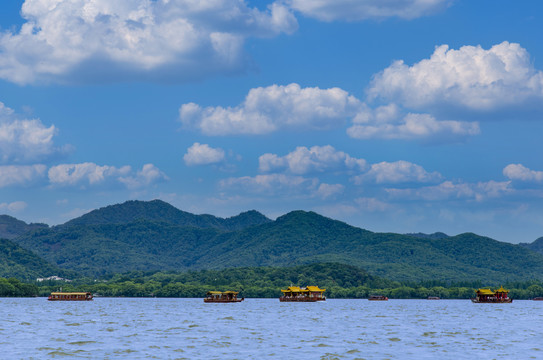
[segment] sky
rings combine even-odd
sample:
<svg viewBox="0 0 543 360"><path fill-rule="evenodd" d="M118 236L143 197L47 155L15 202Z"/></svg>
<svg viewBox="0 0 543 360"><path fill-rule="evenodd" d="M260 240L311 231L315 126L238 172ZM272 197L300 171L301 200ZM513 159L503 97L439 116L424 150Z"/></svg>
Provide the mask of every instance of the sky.
<svg viewBox="0 0 543 360"><path fill-rule="evenodd" d="M273 219L294 210L312 211L371 231L405 233L442 231L450 235L469 232L512 243L531 242L543 235L543 2L496 0L245 0L9 0L0 3L0 212L25 221L58 225L94 209L131 200L161 199L184 211L228 217L254 209Z"/></svg>

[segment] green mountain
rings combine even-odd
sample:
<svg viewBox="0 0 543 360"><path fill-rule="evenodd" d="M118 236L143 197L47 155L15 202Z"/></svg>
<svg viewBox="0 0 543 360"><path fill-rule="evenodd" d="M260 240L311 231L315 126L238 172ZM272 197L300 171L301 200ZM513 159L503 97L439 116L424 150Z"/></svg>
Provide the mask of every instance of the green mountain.
<svg viewBox="0 0 543 360"><path fill-rule="evenodd" d="M367 270L370 274L395 280L409 281L430 280L453 281L485 281L497 282L543 278L543 255L521 246L502 242L472 234L453 236L425 236L375 233L324 217L313 212L295 211L271 221L257 212L248 212L229 219L222 219L207 215L195 215L183 212L162 201L141 202L136 201L99 209L60 226L40 229L14 239L22 246L34 251L47 260L63 268L94 276L109 273L139 270L172 270L221 269L235 267L279 266L283 267L326 262L349 264Z"/></svg>
<svg viewBox="0 0 543 360"><path fill-rule="evenodd" d="M62 227L69 227L79 225L127 224L139 221L153 221L164 222L180 226L203 228L212 228L224 230L237 230L242 229L248 226L263 224L272 221L259 212L252 210L227 219L220 218L210 215L196 215L182 211L163 201L159 200L154 200L149 202L139 201L128 201L122 204L112 205L92 211L80 217L67 222Z"/></svg>
<svg viewBox="0 0 543 360"><path fill-rule="evenodd" d="M538 238L538 239L531 243L520 243L519 245L529 249L536 252L543 254L543 237Z"/></svg>
<svg viewBox="0 0 543 360"><path fill-rule="evenodd" d="M28 224L23 221L17 219L13 217L6 215L0 215L0 238L8 239L12 239L25 233L37 229L42 228L46 228L49 226L45 224Z"/></svg>
<svg viewBox="0 0 543 360"><path fill-rule="evenodd" d="M0 239L0 277L4 278L8 278L12 277L28 281L32 281L40 277L48 277L53 275L62 276L70 276L72 273L48 262L39 256L30 251L23 248L10 240L4 239Z"/></svg>

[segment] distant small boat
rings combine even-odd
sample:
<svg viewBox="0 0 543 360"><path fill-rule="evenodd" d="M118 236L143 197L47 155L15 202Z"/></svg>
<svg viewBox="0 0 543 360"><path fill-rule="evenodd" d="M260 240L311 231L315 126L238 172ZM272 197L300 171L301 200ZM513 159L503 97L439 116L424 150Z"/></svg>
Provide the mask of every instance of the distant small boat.
<svg viewBox="0 0 543 360"><path fill-rule="evenodd" d="M440 300L440 297L434 296L429 296L428 295L427 300Z"/></svg>
<svg viewBox="0 0 543 360"><path fill-rule="evenodd" d="M89 301L93 300L93 296L92 293L88 292L52 292L48 298L49 301Z"/></svg>
<svg viewBox="0 0 543 360"><path fill-rule="evenodd" d="M499 290L493 291L487 288L479 289L476 292L476 297L470 300L474 303L512 303L513 299L509 298L508 295L509 290L504 289L503 286L498 289Z"/></svg>
<svg viewBox="0 0 543 360"><path fill-rule="evenodd" d="M209 291L204 299L205 304L206 303L235 303L244 301L244 298L238 299L237 296L239 292L231 291L227 291L223 292L219 291Z"/></svg>
<svg viewBox="0 0 543 360"><path fill-rule="evenodd" d="M368 299L368 300L373 301L388 301L388 297L381 295L371 295Z"/></svg>
<svg viewBox="0 0 543 360"><path fill-rule="evenodd" d="M536 297L532 299L535 301L543 301L543 297Z"/></svg>
<svg viewBox="0 0 543 360"><path fill-rule="evenodd" d="M327 299L323 294L327 289L321 289L317 286L307 286L306 288L302 288L295 286L291 286L284 290L280 290L284 294L279 298L280 302L311 302L324 301Z"/></svg>

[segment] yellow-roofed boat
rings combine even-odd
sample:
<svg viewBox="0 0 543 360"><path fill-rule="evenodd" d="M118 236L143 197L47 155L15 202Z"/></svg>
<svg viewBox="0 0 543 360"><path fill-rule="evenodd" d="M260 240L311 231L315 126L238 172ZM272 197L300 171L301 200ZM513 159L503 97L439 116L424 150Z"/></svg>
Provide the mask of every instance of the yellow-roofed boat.
<svg viewBox="0 0 543 360"><path fill-rule="evenodd" d="M299 287L295 286L291 286L284 290L280 291L284 294L278 299L282 302L308 302L325 301L326 299L323 294L327 289L321 289L317 286L308 286L304 288Z"/></svg>
<svg viewBox="0 0 543 360"><path fill-rule="evenodd" d="M476 297L471 299L472 302L477 303L510 303L514 300L510 298L509 299L508 294L509 290L504 289L502 285L498 290L494 291L488 288L478 289L476 292Z"/></svg>
<svg viewBox="0 0 543 360"><path fill-rule="evenodd" d="M48 298L49 301L89 301L93 300L93 296L92 293L88 292L52 292Z"/></svg>
<svg viewBox="0 0 543 360"><path fill-rule="evenodd" d="M223 292L219 291L209 291L204 299L205 304L206 303L235 303L239 302L244 301L244 298L238 299L237 296L240 292L231 291L227 291Z"/></svg>

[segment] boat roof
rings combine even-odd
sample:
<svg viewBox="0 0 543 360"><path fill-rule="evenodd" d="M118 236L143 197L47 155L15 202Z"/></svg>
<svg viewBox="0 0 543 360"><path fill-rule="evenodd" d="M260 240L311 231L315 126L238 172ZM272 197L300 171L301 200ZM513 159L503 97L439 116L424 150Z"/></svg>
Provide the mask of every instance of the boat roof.
<svg viewBox="0 0 543 360"><path fill-rule="evenodd" d="M478 289L477 292L478 294L483 295L493 295L495 294L492 290L488 289Z"/></svg>
<svg viewBox="0 0 543 360"><path fill-rule="evenodd" d="M509 290L504 289L502 285L497 291L496 289L496 293L508 293L509 291Z"/></svg>
<svg viewBox="0 0 543 360"><path fill-rule="evenodd" d="M317 286L308 286L307 289L308 290L312 292L323 292L327 290L325 289L321 289Z"/></svg>
<svg viewBox="0 0 543 360"><path fill-rule="evenodd" d="M51 295L84 295L91 294L90 292L52 292Z"/></svg>
<svg viewBox="0 0 543 360"><path fill-rule="evenodd" d="M232 291L223 291L225 292L217 291L208 291L207 293L208 295L212 295L229 294L234 294L236 295L240 292Z"/></svg>

